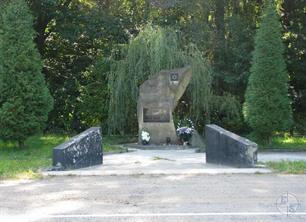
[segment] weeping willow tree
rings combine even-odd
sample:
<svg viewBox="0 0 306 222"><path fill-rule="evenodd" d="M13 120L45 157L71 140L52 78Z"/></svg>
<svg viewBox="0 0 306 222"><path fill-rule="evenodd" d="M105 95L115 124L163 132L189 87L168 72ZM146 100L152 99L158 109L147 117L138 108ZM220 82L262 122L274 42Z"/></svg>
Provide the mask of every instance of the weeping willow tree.
<svg viewBox="0 0 306 222"><path fill-rule="evenodd" d="M118 132L122 133L131 132L136 132L138 127L137 120L137 103L139 86L150 77L158 73L163 69L172 69L182 67L187 65L191 65L193 74L187 92L190 104L190 110L188 111L195 122L203 119L209 122L210 114L210 110L213 105L214 97L211 87L212 79L212 70L210 64L203 56L196 46L191 44L184 47L180 44L180 34L172 29L166 28L148 26L133 39L114 56L109 77L110 102L109 113L109 128L111 133Z"/></svg>

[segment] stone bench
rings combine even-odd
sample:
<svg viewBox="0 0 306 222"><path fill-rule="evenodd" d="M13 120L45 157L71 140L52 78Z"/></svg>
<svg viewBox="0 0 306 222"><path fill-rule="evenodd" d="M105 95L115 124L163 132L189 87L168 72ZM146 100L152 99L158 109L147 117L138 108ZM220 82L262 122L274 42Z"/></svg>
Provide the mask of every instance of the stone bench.
<svg viewBox="0 0 306 222"><path fill-rule="evenodd" d="M98 127L93 127L72 138L68 141L58 146L53 149L53 170L57 170L74 169L86 167L94 165L103 164L103 157L102 140L101 129Z"/></svg>
<svg viewBox="0 0 306 222"><path fill-rule="evenodd" d="M229 165L233 165L239 167L254 167L257 161L257 144L245 138L241 137L222 128L216 125L205 125L206 150L206 162L211 163Z"/></svg>

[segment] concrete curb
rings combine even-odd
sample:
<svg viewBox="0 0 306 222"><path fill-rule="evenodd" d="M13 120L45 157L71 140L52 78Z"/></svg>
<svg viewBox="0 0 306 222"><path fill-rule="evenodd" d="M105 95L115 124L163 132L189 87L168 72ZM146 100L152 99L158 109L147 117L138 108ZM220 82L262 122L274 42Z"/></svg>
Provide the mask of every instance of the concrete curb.
<svg viewBox="0 0 306 222"><path fill-rule="evenodd" d="M139 171L110 170L106 171L100 170L84 170L62 171L49 171L41 172L43 176L124 176L147 175L187 175L185 176L192 175L208 175L231 174L268 174L274 172L269 169L263 168L226 168L222 169L218 168L219 169L197 169L175 170L159 170L143 171L139 170Z"/></svg>

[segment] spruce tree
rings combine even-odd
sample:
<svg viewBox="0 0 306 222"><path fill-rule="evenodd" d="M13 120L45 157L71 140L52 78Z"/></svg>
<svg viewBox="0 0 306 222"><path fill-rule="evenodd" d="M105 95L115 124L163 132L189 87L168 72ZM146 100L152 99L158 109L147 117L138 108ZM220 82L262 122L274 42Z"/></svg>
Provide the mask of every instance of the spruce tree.
<svg viewBox="0 0 306 222"><path fill-rule="evenodd" d="M289 79L283 55L284 51L284 47L281 37L281 27L278 14L277 14L275 6L270 0L267 0L265 3L260 26L255 37L255 50L254 48L251 71L245 96L244 113L246 121L251 127L258 138L267 142L271 136L273 132L289 129L292 122L292 113L290 101L288 94L288 85Z"/></svg>
<svg viewBox="0 0 306 222"><path fill-rule="evenodd" d="M0 52L0 139L8 141L17 141L22 148L26 139L35 134L41 132L48 118L48 114L51 110L53 106L53 100L46 85L42 72L42 61L33 41L35 36L33 25L33 18L24 0L12 0L1 13Z"/></svg>

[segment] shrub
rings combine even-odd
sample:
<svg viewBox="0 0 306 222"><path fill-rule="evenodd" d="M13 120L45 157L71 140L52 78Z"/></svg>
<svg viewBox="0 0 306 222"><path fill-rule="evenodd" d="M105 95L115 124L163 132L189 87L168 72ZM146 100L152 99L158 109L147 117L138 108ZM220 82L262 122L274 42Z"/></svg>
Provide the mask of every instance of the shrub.
<svg viewBox="0 0 306 222"><path fill-rule="evenodd" d="M43 128L49 113L53 106L53 100L46 86L42 71L42 61L33 41L35 34L33 27L33 18L29 11L27 4L22 0L14 0L7 5L1 14L0 53L0 138L4 140L9 140L18 141L20 147L24 147L24 141L30 136L40 132Z"/></svg>
<svg viewBox="0 0 306 222"><path fill-rule="evenodd" d="M254 131L258 138L266 142L271 136L274 131L280 131L290 129L292 122L292 112L288 95L288 84L289 78L286 69L286 65L283 56L284 49L281 37L281 27L275 7L271 1L266 1L260 25L255 37L255 48L252 61L251 71L245 96L244 115L247 122Z"/></svg>

